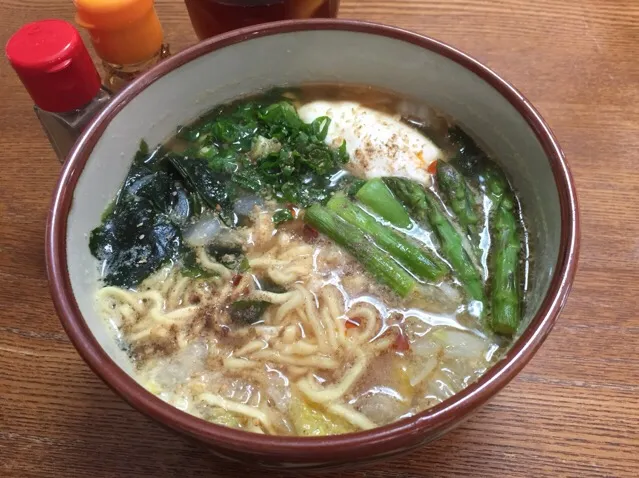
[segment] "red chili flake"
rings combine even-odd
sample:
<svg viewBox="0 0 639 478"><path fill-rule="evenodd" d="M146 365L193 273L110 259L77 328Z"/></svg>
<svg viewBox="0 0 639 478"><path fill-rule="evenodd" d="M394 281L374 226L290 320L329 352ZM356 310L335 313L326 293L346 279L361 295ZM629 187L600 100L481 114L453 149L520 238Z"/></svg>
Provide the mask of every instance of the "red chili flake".
<svg viewBox="0 0 639 478"><path fill-rule="evenodd" d="M396 351L401 352L407 352L410 348L410 343L401 329L398 329L399 331L396 336L395 343L394 341L393 347Z"/></svg>
<svg viewBox="0 0 639 478"><path fill-rule="evenodd" d="M362 322L362 320L363 319L355 317L357 318L348 318L345 323L345 328L348 329L356 328L360 326Z"/></svg>
<svg viewBox="0 0 639 478"><path fill-rule="evenodd" d="M237 287L241 281L242 280L242 276L241 274L237 274L233 276L232 281L232 285L235 287Z"/></svg>
<svg viewBox="0 0 639 478"><path fill-rule="evenodd" d="M432 162L431 162L427 168L427 171L431 174L433 175L436 174L437 168L437 160L436 160Z"/></svg>
<svg viewBox="0 0 639 478"><path fill-rule="evenodd" d="M303 237L305 241L310 243L311 242L315 241L318 237L319 235L318 231L307 225L304 225L303 232Z"/></svg>

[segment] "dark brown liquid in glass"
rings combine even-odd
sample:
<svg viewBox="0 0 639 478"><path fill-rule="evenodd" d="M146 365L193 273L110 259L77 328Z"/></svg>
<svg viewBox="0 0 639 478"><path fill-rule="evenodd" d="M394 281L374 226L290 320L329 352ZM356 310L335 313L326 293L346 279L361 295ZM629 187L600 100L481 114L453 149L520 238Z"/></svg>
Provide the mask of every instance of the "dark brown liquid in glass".
<svg viewBox="0 0 639 478"><path fill-rule="evenodd" d="M339 5L339 0L185 0L194 30L199 38L203 39L232 30L257 24L288 19L321 18L336 17Z"/></svg>

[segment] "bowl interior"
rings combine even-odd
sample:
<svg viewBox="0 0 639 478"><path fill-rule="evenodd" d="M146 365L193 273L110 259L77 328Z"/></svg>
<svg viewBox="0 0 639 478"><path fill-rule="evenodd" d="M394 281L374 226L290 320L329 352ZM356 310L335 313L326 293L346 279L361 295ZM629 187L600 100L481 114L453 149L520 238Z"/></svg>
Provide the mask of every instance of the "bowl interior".
<svg viewBox="0 0 639 478"><path fill-rule="evenodd" d="M251 37L240 43L229 41L227 47L211 51L179 66L150 84L121 108L112 119L95 145L78 181L67 227L67 264L74 296L93 335L112 359L124 370L131 374L131 365L125 354L118 349L113 334L94 310L94 297L98 284L97 262L88 251L88 233L99 224L101 214L123 181L141 139L152 145L162 142L174 133L178 125L186 124L211 107L238 97L275 86L294 85L309 82L333 82L366 84L392 90L420 100L453 117L467 130L482 141L506 170L520 194L531 231L530 240L535 256L532 273L533 280L525 315L527 322L534 316L548 290L558 259L561 225L558 191L549 161L532 128L510 102L480 76L445 56L401 39L355 31L317 29ZM173 58L175 65L187 58Z"/></svg>

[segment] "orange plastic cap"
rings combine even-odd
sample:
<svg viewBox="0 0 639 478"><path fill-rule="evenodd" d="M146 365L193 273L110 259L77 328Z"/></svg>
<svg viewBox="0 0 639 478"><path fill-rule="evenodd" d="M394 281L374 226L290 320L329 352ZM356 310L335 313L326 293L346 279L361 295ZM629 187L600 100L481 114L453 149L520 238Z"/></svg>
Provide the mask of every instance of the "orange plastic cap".
<svg viewBox="0 0 639 478"><path fill-rule="evenodd" d="M88 30L93 45L98 55L104 60L110 63L120 65L129 65L149 60L161 49L163 40L163 32L155 10L153 0L73 0L77 10L76 21L79 25Z"/></svg>

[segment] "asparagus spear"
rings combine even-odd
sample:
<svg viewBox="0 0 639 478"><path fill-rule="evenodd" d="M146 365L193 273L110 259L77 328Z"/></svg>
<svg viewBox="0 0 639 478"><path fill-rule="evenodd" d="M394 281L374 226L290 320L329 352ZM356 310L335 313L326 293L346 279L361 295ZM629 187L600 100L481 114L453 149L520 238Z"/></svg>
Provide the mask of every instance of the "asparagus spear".
<svg viewBox="0 0 639 478"><path fill-rule="evenodd" d="M494 163L485 163L478 175L478 179L481 191L489 197L493 204L493 208L494 210L508 192L509 194L510 188L508 182L503 172Z"/></svg>
<svg viewBox="0 0 639 478"><path fill-rule="evenodd" d="M491 330L504 335L511 335L517 331L521 317L520 295L518 275L519 271L519 258L521 247L517 229L514 200L510 191L510 187L504 174L495 164L485 164L478 176L481 189L491 200L493 204L491 218L492 254L491 267L492 271L491 284L491 302L492 308L490 322Z"/></svg>
<svg viewBox="0 0 639 478"><path fill-rule="evenodd" d="M351 254L379 281L387 285L400 296L405 297L413 290L416 284L415 279L389 256L384 254L374 245L369 237L361 230L345 221L332 211L316 203L307 209L304 216L305 222L343 247Z"/></svg>
<svg viewBox="0 0 639 478"><path fill-rule="evenodd" d="M362 186L356 194L357 199L369 207L383 218L395 226L403 228L411 228L411 223L410 218L407 212L400 202L394 196L385 183L379 177L368 181Z"/></svg>
<svg viewBox="0 0 639 478"><path fill-rule="evenodd" d="M475 268L470 257L463 247L462 237L452 225L444 212L438 199L432 192L423 188L412 181L401 178L385 178L384 180L391 190L409 209L418 220L428 221L435 231L440 241L443 255L452 266L462 284L472 299L485 303L485 299L481 277Z"/></svg>
<svg viewBox="0 0 639 478"><path fill-rule="evenodd" d="M518 264L521 245L517 231L517 223L514 211L514 202L507 179L502 171L488 159L472 138L460 129L456 127L449 130L449 140L459 151L453 161L466 177L477 177L481 191L493 202L490 224L492 243L491 270L491 309L490 328L497 333L511 335L517 331L521 317L521 308L518 275Z"/></svg>
<svg viewBox="0 0 639 478"><path fill-rule="evenodd" d="M444 195L453 211L459 220L460 225L465 229L472 241L476 244L478 243L478 230L479 218L475 210L475 206L472 193L465 179L451 164L441 160L437 162L437 168L436 172L439 189Z"/></svg>
<svg viewBox="0 0 639 478"><path fill-rule="evenodd" d="M430 280L438 280L446 274L445 266L435 258L416 246L404 237L394 231L389 227L383 225L357 205L344 196L336 195L328 202L327 207L336 213L343 219L352 225L357 227L370 235L377 245L388 252L411 272L420 278Z"/></svg>
<svg viewBox="0 0 639 478"><path fill-rule="evenodd" d="M517 331L521 318L521 314L518 273L519 269L519 258L521 245L517 231L517 223L514 212L514 205L513 198L507 194L500 202L494 215L493 232L493 242L494 250L492 258L492 280L491 289L492 315L490 321L491 329L497 333L505 335L512 335Z"/></svg>
<svg viewBox="0 0 639 478"><path fill-rule="evenodd" d="M413 181L401 178L391 177L387 177L383 179L384 182L395 196L410 212L413 218L423 222L429 220L427 215L429 208L425 196L425 192L423 188Z"/></svg>

